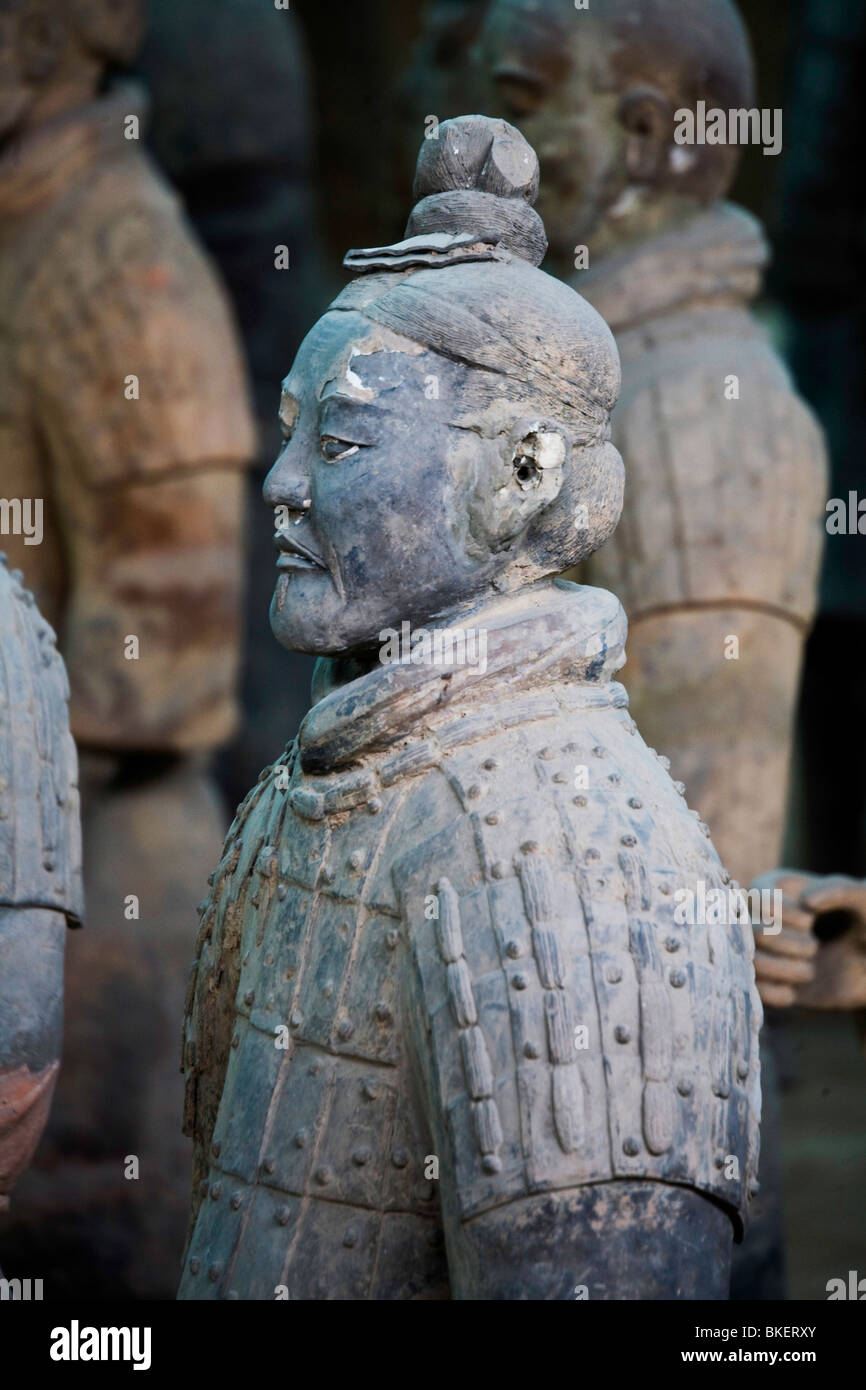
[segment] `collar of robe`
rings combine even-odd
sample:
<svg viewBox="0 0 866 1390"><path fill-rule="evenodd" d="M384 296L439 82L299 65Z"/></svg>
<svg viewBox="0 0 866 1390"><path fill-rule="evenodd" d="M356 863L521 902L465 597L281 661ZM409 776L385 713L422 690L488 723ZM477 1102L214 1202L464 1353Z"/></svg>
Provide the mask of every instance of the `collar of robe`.
<svg viewBox="0 0 866 1390"><path fill-rule="evenodd" d="M750 302L760 290L763 271L769 261L769 249L760 223L743 209L725 202L716 204L665 233L651 237L597 261L589 270L572 278L572 286L592 304L617 335L658 316L706 304L740 304Z"/></svg>
<svg viewBox="0 0 866 1390"><path fill-rule="evenodd" d="M624 665L627 619L618 598L606 591L558 579L545 581L480 607L451 628L412 628L408 645L404 626L385 661L347 683L334 684L344 667L338 658L319 660L314 678L314 691L323 692L300 726L299 739L301 766L309 773L328 772L370 754L449 730L451 740L460 736L459 724L466 720L467 738L480 712L505 725L533 718L531 696L555 704L561 691L569 707L627 706L626 692L611 676ZM489 717L479 723L479 730L491 724Z"/></svg>

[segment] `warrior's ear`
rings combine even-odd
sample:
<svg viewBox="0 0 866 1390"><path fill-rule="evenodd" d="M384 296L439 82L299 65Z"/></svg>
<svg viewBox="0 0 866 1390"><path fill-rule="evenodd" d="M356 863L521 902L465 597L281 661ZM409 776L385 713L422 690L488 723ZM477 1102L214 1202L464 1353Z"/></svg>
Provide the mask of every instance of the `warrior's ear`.
<svg viewBox="0 0 866 1390"><path fill-rule="evenodd" d="M536 420L520 420L499 442L500 467L491 478L491 490L485 498L483 525L495 548L508 544L527 529L534 519L554 503L560 495L566 474L571 442L565 430L553 423Z"/></svg>
<svg viewBox="0 0 866 1390"><path fill-rule="evenodd" d="M670 147L673 142L675 115L672 105L665 95L653 86L643 85L629 89L622 97L619 108L620 121L626 132L626 162L629 178L635 183L653 185L664 178L668 165Z"/></svg>

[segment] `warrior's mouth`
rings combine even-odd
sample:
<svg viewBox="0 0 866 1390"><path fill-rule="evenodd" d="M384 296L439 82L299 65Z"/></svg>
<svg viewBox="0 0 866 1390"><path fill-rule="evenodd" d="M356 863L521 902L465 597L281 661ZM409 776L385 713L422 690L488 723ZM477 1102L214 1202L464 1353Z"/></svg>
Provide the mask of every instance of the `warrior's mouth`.
<svg viewBox="0 0 866 1390"><path fill-rule="evenodd" d="M291 535L285 529L281 528L275 532L274 543L279 553L276 563L278 569L286 569L327 570L327 566L323 560L310 549Z"/></svg>

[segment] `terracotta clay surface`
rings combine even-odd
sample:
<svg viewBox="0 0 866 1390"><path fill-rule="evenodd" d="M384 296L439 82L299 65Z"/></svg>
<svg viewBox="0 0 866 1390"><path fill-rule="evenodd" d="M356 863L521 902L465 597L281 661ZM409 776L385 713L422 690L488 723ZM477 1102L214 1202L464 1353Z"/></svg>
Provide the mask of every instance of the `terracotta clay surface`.
<svg viewBox="0 0 866 1390"><path fill-rule="evenodd" d="M165 1049L172 999L177 1010L190 952L189 911L199 899L202 871L217 851L225 823L204 760L235 728L241 599L244 469L254 453L254 434L235 331L225 295L171 191L144 150L147 101L136 83L105 81L107 66L131 61L140 39L139 0L77 0L60 13L40 0L26 0L4 19L5 54L0 93L0 495L42 507L41 544L15 530L3 540L57 630L71 685L70 719L81 752L89 931L69 947L66 1065L40 1171L30 1173L6 1247L81 1291L167 1295L173 1284L183 1227L182 1152L174 1138L178 1097L176 1068ZM124 1174L131 1153L156 1187L147 1194ZM141 1251L162 1222L149 1263ZM163 852L167 825L175 830L170 854Z"/></svg>
<svg viewBox="0 0 866 1390"><path fill-rule="evenodd" d="M540 151L543 178L541 206L551 240L551 266L597 308L617 336L624 383L611 428L628 470L622 521L611 541L591 559L582 576L617 592L630 618L629 662L624 677L640 727L667 755L710 825L721 857L743 884L778 864L785 813L789 762L804 640L814 614L822 542L827 469L823 435L751 309L769 254L760 226L750 215L722 200L736 171L741 149L734 144L682 146L674 143L675 113L703 98L709 108L749 107L754 97L751 58L743 25L730 1L600 0L584 13L563 0L494 0L487 10L476 72L476 88L491 109L514 120Z"/></svg>
<svg viewBox="0 0 866 1390"><path fill-rule="evenodd" d="M30 594L2 560L0 564L0 1209L7 1209L9 1192L28 1164L45 1125L58 1072L63 1014L63 965L66 924L79 925L82 913L81 854L76 756L68 725L68 684L52 630L41 617Z"/></svg>
<svg viewBox="0 0 866 1390"><path fill-rule="evenodd" d="M544 252L544 228L531 206L539 178L533 150L505 123L472 116L445 124L420 154L406 241L348 253L355 277L308 336L283 387L284 446L264 489L277 523L278 575L270 622L280 642L319 655L311 708L297 738L261 777L238 810L204 906L186 1019L187 1128L195 1143L192 1225L180 1293L183 1298L568 1298L581 1283L591 1297L726 1297L732 1238L747 1212L758 1159L760 1012L748 926L678 926L675 911L679 890L730 883L702 823L639 734L616 674L624 663L625 614L613 594L553 578L602 544L618 522L623 466L607 435L620 380L616 348L602 320L576 293L534 269ZM386 645L404 624L416 635L414 657Z"/></svg>

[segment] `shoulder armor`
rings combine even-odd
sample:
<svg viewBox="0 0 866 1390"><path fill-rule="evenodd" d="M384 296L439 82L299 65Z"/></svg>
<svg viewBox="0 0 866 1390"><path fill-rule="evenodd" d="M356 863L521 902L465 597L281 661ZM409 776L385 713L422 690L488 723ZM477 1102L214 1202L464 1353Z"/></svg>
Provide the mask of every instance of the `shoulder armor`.
<svg viewBox="0 0 866 1390"><path fill-rule="evenodd" d="M538 747L517 748L506 734L455 756L445 770L466 798L466 812L400 857L394 871L413 955L415 1003L409 1010L443 1175L443 1189L464 1219L520 1195L627 1177L680 1183L714 1195L741 1219L756 1177L760 1096L757 1032L762 1015L753 982L751 933L736 922L727 927L675 925L678 888L725 888L728 880L702 827L623 711L611 708L535 731ZM531 796L513 783L514 758L526 759ZM575 792L575 768L590 766L587 789Z"/></svg>

